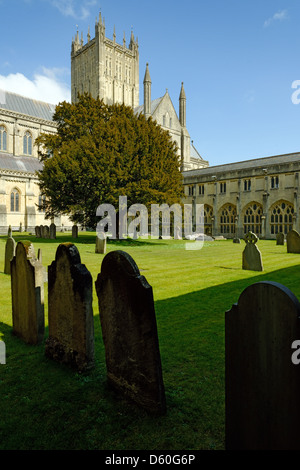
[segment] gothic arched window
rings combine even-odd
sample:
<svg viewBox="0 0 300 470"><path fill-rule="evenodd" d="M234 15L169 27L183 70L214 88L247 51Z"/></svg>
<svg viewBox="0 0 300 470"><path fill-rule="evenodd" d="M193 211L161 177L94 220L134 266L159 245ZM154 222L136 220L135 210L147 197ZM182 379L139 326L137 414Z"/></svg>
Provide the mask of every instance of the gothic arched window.
<svg viewBox="0 0 300 470"><path fill-rule="evenodd" d="M0 127L0 150L2 150L6 151L7 149L7 133L6 129L2 124Z"/></svg>
<svg viewBox="0 0 300 470"><path fill-rule="evenodd" d="M20 191L19 193L18 189L15 188L11 191L10 198L10 206L11 212L19 212L20 210Z"/></svg>
<svg viewBox="0 0 300 470"><path fill-rule="evenodd" d="M28 131L27 131L24 136L23 139L23 151L24 155L32 155L32 136L30 132Z"/></svg>
<svg viewBox="0 0 300 470"><path fill-rule="evenodd" d="M243 223L244 227L244 232L245 234L249 232L250 231L256 234L256 235L260 235L262 231L262 223L261 219L263 214L263 209L261 204L255 202L251 202L245 209L244 212L244 219Z"/></svg>
<svg viewBox="0 0 300 470"><path fill-rule="evenodd" d="M230 204L226 204L221 208L220 213L220 232L223 234L227 233L228 234L234 234L235 232L235 226L236 208L234 205Z"/></svg>
<svg viewBox="0 0 300 470"><path fill-rule="evenodd" d="M276 234L281 232L287 234L293 227L293 220L294 208L292 204L286 201L279 201L272 206L270 210L271 217L270 220L271 230L271 234Z"/></svg>

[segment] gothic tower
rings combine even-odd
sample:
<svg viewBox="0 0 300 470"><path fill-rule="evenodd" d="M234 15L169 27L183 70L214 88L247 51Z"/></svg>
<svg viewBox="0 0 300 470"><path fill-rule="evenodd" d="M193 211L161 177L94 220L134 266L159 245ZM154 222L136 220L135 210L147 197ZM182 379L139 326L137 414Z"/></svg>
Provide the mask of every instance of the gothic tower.
<svg viewBox="0 0 300 470"><path fill-rule="evenodd" d="M126 47L125 33L123 39L123 44L121 45L116 42L115 28L112 40L105 37L105 23L100 14L98 21L96 18L95 31L95 36L92 40L88 29L86 45L81 34L81 40L79 38L78 30L72 42L71 55L71 96L72 102L76 102L79 93L89 92L95 98L103 99L106 104L123 103L134 108L139 105L139 59L138 42L131 31L130 42L128 47Z"/></svg>
<svg viewBox="0 0 300 470"><path fill-rule="evenodd" d="M151 80L148 66L148 62L146 65L146 69L143 83L144 85L144 114L147 120L151 115Z"/></svg>

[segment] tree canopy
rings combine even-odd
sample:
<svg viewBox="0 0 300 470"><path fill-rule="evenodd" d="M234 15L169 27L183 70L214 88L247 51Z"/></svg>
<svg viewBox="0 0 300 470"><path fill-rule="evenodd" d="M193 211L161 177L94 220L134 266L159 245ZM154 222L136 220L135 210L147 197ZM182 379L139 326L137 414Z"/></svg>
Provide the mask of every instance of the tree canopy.
<svg viewBox="0 0 300 470"><path fill-rule="evenodd" d="M41 134L36 140L39 150L39 157L43 164L43 168L38 174L41 193L45 198L44 208L47 218L61 213L69 215L72 221L89 227L95 227L97 222L96 209L100 204L107 203L118 207L119 196L127 196L128 206L135 203L143 204L149 209L151 204L178 204L183 193L182 176L180 170L180 158L177 153L177 148L169 133L161 128L150 116L147 120L143 114L136 115L130 107L121 104L107 105L101 100L92 98L89 94L79 95L78 101L74 104L63 102L57 106L53 118L57 125L57 134Z"/></svg>

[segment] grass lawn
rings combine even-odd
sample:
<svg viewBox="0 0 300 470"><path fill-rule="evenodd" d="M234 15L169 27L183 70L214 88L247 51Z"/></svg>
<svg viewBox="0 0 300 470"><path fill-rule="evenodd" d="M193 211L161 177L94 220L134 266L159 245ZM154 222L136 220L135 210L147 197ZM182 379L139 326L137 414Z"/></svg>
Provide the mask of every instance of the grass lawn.
<svg viewBox="0 0 300 470"><path fill-rule="evenodd" d="M44 354L44 345L28 346L12 334L10 276L3 273L6 237L0 237L0 281L1 289L0 312L0 339L6 343L6 364L0 364L0 449L39 449L170 450L224 449L225 410L224 405L224 313L236 302L244 287L261 280L278 281L289 288L300 299L300 255L286 253L286 246L277 246L275 241L259 241L258 246L262 253L264 269L261 273L241 270L244 242L235 245L231 240L206 242L201 250L185 250L183 241L166 240L108 241L107 252L121 248L133 257L142 273L153 287L164 382L167 402L167 415L153 418L107 389L105 360L95 287L93 297L96 367L87 374L78 374L68 368L46 358ZM95 282L104 255L94 253L95 233L81 233L75 243L81 255L81 260L90 271ZM58 234L57 240L41 240L27 234L13 233L15 240L32 239L36 253L40 247L45 268L53 261L58 243L72 241L71 234ZM47 322L47 284L45 284L45 339L48 335Z"/></svg>

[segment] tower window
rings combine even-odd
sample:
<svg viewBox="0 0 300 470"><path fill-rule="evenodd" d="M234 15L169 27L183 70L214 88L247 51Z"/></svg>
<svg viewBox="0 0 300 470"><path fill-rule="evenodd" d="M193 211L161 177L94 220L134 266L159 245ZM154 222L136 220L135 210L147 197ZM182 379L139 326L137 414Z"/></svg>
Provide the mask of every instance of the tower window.
<svg viewBox="0 0 300 470"><path fill-rule="evenodd" d="M278 176L274 177L274 175L271 179L271 188L274 189L278 189L279 187L279 178Z"/></svg>
<svg viewBox="0 0 300 470"><path fill-rule="evenodd" d="M226 182L222 182L221 184L220 182L220 192L222 193L226 193Z"/></svg>
<svg viewBox="0 0 300 470"><path fill-rule="evenodd" d="M5 127L4 126L0 126L0 150L2 150L6 151L7 149L7 132Z"/></svg>
<svg viewBox="0 0 300 470"><path fill-rule="evenodd" d="M251 181L249 178L248 180L244 180L244 191L250 191L251 189Z"/></svg>

